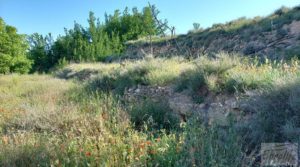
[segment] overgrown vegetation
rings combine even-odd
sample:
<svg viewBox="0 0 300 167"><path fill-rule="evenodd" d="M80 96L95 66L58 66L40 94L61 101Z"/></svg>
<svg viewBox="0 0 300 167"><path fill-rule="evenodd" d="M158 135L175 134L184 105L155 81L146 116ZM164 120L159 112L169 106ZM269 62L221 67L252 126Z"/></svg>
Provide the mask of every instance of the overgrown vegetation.
<svg viewBox="0 0 300 167"><path fill-rule="evenodd" d="M299 76L298 67L299 69L298 60L296 59L292 59L289 66L286 62L280 61L271 61L266 58L262 64L257 58L252 59L246 58L242 58L239 56L233 55L229 56L222 53L218 55L216 59L213 58L203 57L198 60L195 60L195 68L186 72L182 73L176 87L178 91L189 90L190 94L196 99L203 99L203 97L207 96L209 92L217 94L222 93L242 93L248 90L261 90L270 88L279 80L283 80Z"/></svg>
<svg viewBox="0 0 300 167"><path fill-rule="evenodd" d="M164 58L155 58L151 55L139 60L121 60L117 62L110 62L114 56L118 56L124 51L125 43L135 44L150 39L151 50L153 41L158 43L166 40L170 37L160 38L154 35L164 34L167 21L157 20L158 10L149 4L143 11L133 8L131 13L127 7L122 13L117 9L113 15L105 15L105 22L101 23L90 11L87 29L75 22L73 29L65 30L65 34L54 41L51 35L43 36L36 33L28 36L26 41L25 36L18 34L16 28L8 25L0 17L0 73L9 75L0 75L0 166L204 166L258 166L261 156L259 152L261 143L278 142L288 142L299 143L300 112L300 83L299 46L294 46L283 50L278 49L278 53L286 53L285 59L280 60L258 57L246 57L242 55L222 52L214 53L218 50L206 50L217 37L224 36L233 39L238 32L247 45L240 48L244 54L254 55L267 45L251 36L258 31L264 35L269 35L277 39L285 39L291 31L283 26L300 20L299 7L291 9L282 7L268 17L251 19L241 18L225 24L215 24L210 28L203 30L198 23L194 23L194 29L186 36L179 36L174 39L173 28L170 42L175 41L178 48L177 39L190 37L204 47L200 54L189 53L194 59L187 59L180 57ZM140 95L142 89L150 89L156 96ZM221 113L222 120L211 120L211 113ZM30 72L48 72L53 71L52 75L44 74L23 74ZM229 42L224 47L231 51L234 44ZM186 41L189 48L195 44L190 41ZM109 63L94 63L109 59ZM218 111L219 107L225 110ZM23 75L9 73L19 73Z"/></svg>
<svg viewBox="0 0 300 167"><path fill-rule="evenodd" d="M50 32L46 37L37 33L27 36L27 43L24 35L18 35L14 27L5 25L3 19L1 19L1 38L3 43L1 45L1 73L11 73L15 72L19 73L36 72L49 72L50 69L56 69L71 62L93 62L106 60L110 61L122 55L128 44L138 46L136 42L141 42L145 41L150 42L151 52L153 52L152 43L154 42L159 45L165 42L176 46L178 54L193 56L198 56L213 52L227 51L242 52L247 55L258 54L268 46L265 41L270 43L274 42L273 38L265 39L269 36L275 35L276 39L282 39L289 36L291 30L283 26L290 24L294 21L300 20L299 7L291 8L282 7L267 17L257 17L250 19L243 17L224 24L215 24L211 27L206 29L202 29L199 23L193 23L194 31L186 35L182 35L175 38L172 33L171 38L165 37L161 37L158 35L166 35L165 31L168 26L166 21L161 23L157 19L159 12L154 5L149 5L140 11L136 8L132 8L132 12L126 7L122 13L118 9L111 15L105 14L104 23L100 22L100 19L95 17L93 12L89 12L88 25L87 29L75 21L73 29L65 29L65 33L54 40ZM280 58L285 54L285 58L288 59L297 54L297 46L284 51L280 51L271 55L268 53L263 54L273 59ZM217 38L230 39L226 44L219 42ZM237 34L239 40L230 40L236 38ZM237 47L237 45L245 45L242 47ZM196 48L193 46L201 46L201 48ZM8 48L15 48L13 51ZM259 37L254 35L259 33Z"/></svg>
<svg viewBox="0 0 300 167"><path fill-rule="evenodd" d="M85 89L75 86L71 82L54 79L48 76L1 76L1 92L5 92L1 98L1 116L0 125L1 129L0 138L0 162L1 166L46 166L57 165L80 166L97 165L114 166L141 165L158 161L168 163L163 157L164 154L176 148L177 143L174 134L166 134L156 137L134 130L127 116L128 115L112 95L99 92L86 92ZM23 84L30 85L23 89Z"/></svg>
<svg viewBox="0 0 300 167"><path fill-rule="evenodd" d="M5 166L49 166L53 165L72 166L102 166L193 166L239 166L257 163L255 151L261 142L279 142L290 141L297 142L299 122L297 115L299 99L298 94L299 66L296 60L289 62L268 62L260 63L254 60L241 58L234 55L227 55L222 53L213 58L203 57L191 62L177 58L171 59L151 59L128 62L124 65L114 64L85 64L71 65L60 71L68 69L76 71L74 75L83 70L94 70L98 78L91 77L87 82L80 80L81 84L76 81L55 79L46 75L8 75L0 77L0 89L2 93L0 97L0 165ZM180 122L179 116L174 113L165 99L146 99L133 103L124 102L121 92L138 84L158 85L162 86L172 85L181 91L186 89L191 96L200 95L205 99L203 86L207 89L207 93L221 94L234 93L239 96L243 97L243 92L253 90L261 93L254 96L243 98L244 107L241 115L249 113L249 108L254 107L251 118L244 122L231 114L228 125L209 124L198 112L186 118L186 122ZM155 71L165 71L160 73Z"/></svg>
<svg viewBox="0 0 300 167"><path fill-rule="evenodd" d="M154 131L163 129L168 131L173 130L178 130L180 121L178 116L173 113L169 106L168 102L164 99L156 99L155 101L151 99L146 99L141 103L143 104L137 104L133 106L130 110L130 113L131 121L135 126L137 128L142 130L144 129L142 128L147 128L143 130ZM145 122L147 123L145 127L143 127Z"/></svg>
<svg viewBox="0 0 300 167"><path fill-rule="evenodd" d="M0 74L15 73L27 73L31 69L31 65L32 63L27 57L26 51L28 48L28 46L25 39L25 36L17 33L17 29L14 27L6 24L2 18L0 18Z"/></svg>
<svg viewBox="0 0 300 167"><path fill-rule="evenodd" d="M188 61L181 58L174 58L168 59L164 58L148 59L136 61L131 61L123 62L123 66L117 63L103 64L90 64L72 65L57 73L60 77L67 78L68 73L72 73L73 77L81 77L82 68L89 69L97 76L90 81L89 87L93 90L109 91L111 90L118 94L123 94L126 89L139 85L146 85L159 86L174 85L175 89L179 92L187 90L195 100L201 102L204 97L211 93L215 94L224 93L232 94L237 93L243 93L248 90L266 89L270 88L279 80L284 80L295 77L299 75L298 66L298 60L295 58L289 61L273 61L268 59L260 60L257 58L244 58L238 55L221 53L212 58L205 56L199 58L192 61Z"/></svg>
<svg viewBox="0 0 300 167"><path fill-rule="evenodd" d="M74 28L69 30L65 29L65 35L58 37L55 41L50 34L45 36L45 37L36 33L28 37L28 41L31 45L30 54L31 59L35 62L33 67L33 71L47 71L52 67L60 64L59 61L64 60L68 62L88 62L103 61L108 57L119 56L124 49L125 42L131 40L136 40L139 38L157 35L161 33L158 29L153 17L152 10L150 7L145 7L141 12L137 8L133 8L131 13L127 7L122 13L118 10L115 11L113 15L109 15L105 14L105 22L101 23L99 18L95 17L93 12L90 12L88 20L89 26L86 28L75 22Z"/></svg>
<svg viewBox="0 0 300 167"><path fill-rule="evenodd" d="M170 84L178 77L181 72L182 71L192 66L185 60L178 58L172 59L150 59L138 61L130 61L126 62L121 66L116 64L101 64L103 71L100 69L99 73L103 74L91 81L90 86L94 90L112 90L119 94L123 94L125 89L128 88L139 85L156 85L162 86Z"/></svg>

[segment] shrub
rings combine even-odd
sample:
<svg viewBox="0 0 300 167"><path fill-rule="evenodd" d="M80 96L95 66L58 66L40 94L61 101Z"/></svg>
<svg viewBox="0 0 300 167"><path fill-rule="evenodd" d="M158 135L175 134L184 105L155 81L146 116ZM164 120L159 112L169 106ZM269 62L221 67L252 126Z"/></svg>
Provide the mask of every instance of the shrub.
<svg viewBox="0 0 300 167"><path fill-rule="evenodd" d="M124 62L124 66L108 64L102 64L103 68L99 70L100 75L92 81L90 82L90 86L94 89L103 90L101 89L108 90L112 90L116 93L123 94L125 89L139 85L146 85L165 86L173 83L179 75L183 69L187 69L192 65L180 59L175 58L173 59L157 59L144 60L133 62ZM103 84L107 82L109 84Z"/></svg>
<svg viewBox="0 0 300 167"><path fill-rule="evenodd" d="M116 71L112 72L108 74L103 74L92 80L88 85L89 88L93 90L108 91L113 91L118 94L123 94L126 88L129 88L135 86L139 84L143 85L147 85L149 84L145 77L149 70L147 68L141 67L137 67L139 68L129 69L130 70L124 72Z"/></svg>
<svg viewBox="0 0 300 167"><path fill-rule="evenodd" d="M234 67L240 61L233 56L231 57L223 53L216 55L218 58L212 59L205 57L203 57L196 61L196 64L194 69L183 72L177 81L175 89L178 91L182 91L186 89L188 90L190 94L196 102L203 102L203 97L207 96L210 91L216 93L222 91L222 84L226 79L227 71Z"/></svg>
<svg viewBox="0 0 300 167"><path fill-rule="evenodd" d="M288 30L283 28L281 28L277 30L276 37L278 38L282 38L288 35Z"/></svg>
<svg viewBox="0 0 300 167"><path fill-rule="evenodd" d="M278 9L274 12L275 14L280 16L290 11L291 9L287 7L283 6L282 7Z"/></svg>
<svg viewBox="0 0 300 167"><path fill-rule="evenodd" d="M146 124L147 128L150 128L147 130L157 130L161 129L172 130L179 128L179 120L178 116L175 115L169 107L168 102L163 99L156 99L155 101L150 99L147 99L135 105L130 109L129 114L131 118L132 123L133 122L137 129L142 129L144 124Z"/></svg>
<svg viewBox="0 0 300 167"><path fill-rule="evenodd" d="M254 97L247 102L252 109L255 114L250 121L242 126L243 132L247 134L245 138L245 143L253 147L254 145L258 145L263 142L284 142L289 141L294 142L298 142L299 138L298 139L299 133L298 128L300 125L300 116L299 111L300 93L299 80L297 80L291 83L288 81L282 82L285 84L277 85L273 89L265 91L260 95Z"/></svg>
<svg viewBox="0 0 300 167"><path fill-rule="evenodd" d="M196 91L203 86L205 86L206 85L203 71L199 70L189 70L184 72L180 75L180 79L177 81L176 88L174 88L178 91L182 91L186 89L190 89L192 91Z"/></svg>
<svg viewBox="0 0 300 167"><path fill-rule="evenodd" d="M32 63L32 61L27 58L23 56L18 56L14 57L12 61L13 61L13 66L12 64L11 69L10 71L13 72L23 74L28 73L30 71Z"/></svg>
<svg viewBox="0 0 300 167"><path fill-rule="evenodd" d="M251 42L247 44L243 52L243 53L247 55L254 54L259 51L265 47L264 44L261 43Z"/></svg>

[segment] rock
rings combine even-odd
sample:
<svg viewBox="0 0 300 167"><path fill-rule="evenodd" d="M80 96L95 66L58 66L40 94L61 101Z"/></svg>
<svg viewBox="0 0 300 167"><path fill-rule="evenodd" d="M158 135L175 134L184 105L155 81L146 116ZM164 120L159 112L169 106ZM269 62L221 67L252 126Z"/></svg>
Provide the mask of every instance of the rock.
<svg viewBox="0 0 300 167"><path fill-rule="evenodd" d="M237 109L238 108L237 101L234 99L228 99L230 100L226 100L224 103L224 105L228 107L229 108L233 109Z"/></svg>
<svg viewBox="0 0 300 167"><path fill-rule="evenodd" d="M246 113L255 113L255 111L256 111L254 107L253 107L248 104L244 103L245 104L241 104L239 108L242 108L240 109Z"/></svg>
<svg viewBox="0 0 300 167"><path fill-rule="evenodd" d="M135 91L135 93L140 93L141 91L138 87Z"/></svg>

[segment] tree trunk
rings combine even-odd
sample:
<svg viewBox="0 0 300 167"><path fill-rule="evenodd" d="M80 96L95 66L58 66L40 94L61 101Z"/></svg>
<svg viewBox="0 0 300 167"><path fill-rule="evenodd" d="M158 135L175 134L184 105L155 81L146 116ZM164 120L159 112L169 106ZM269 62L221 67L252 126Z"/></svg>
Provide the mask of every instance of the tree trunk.
<svg viewBox="0 0 300 167"><path fill-rule="evenodd" d="M152 39L152 35L150 33L150 50L151 56L153 56L153 52Z"/></svg>

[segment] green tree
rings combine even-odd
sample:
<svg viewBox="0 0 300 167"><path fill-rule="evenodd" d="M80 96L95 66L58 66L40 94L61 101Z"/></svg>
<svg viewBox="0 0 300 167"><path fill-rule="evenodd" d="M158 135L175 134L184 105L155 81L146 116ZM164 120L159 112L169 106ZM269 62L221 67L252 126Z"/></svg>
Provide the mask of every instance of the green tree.
<svg viewBox="0 0 300 167"><path fill-rule="evenodd" d="M30 45L29 58L34 61L33 62L32 70L41 72L43 71L47 71L52 67L55 62L53 59L52 44L53 46L53 39L50 33L44 37L41 35L37 33L33 33L35 34L30 35L27 39Z"/></svg>
<svg viewBox="0 0 300 167"><path fill-rule="evenodd" d="M46 71L60 62L80 62L84 61L88 62L101 61L105 60L109 55L119 55L124 49L126 40L135 40L141 37L151 36L151 40L153 35L157 35L159 31L152 13L152 7L145 7L141 13L137 8L133 8L130 13L128 7L121 13L118 9L111 15L105 14L105 22L102 23L95 17L93 12L89 12L88 23L88 27L86 28L75 22L73 29L65 29L65 34L58 37L56 41L54 42L50 35L44 37L35 33L29 38L30 46L30 57L34 62L34 70L41 71ZM3 63L7 60L3 58Z"/></svg>
<svg viewBox="0 0 300 167"><path fill-rule="evenodd" d="M143 10L143 24L144 28L143 29L143 33L145 33L145 35L148 35L150 39L151 54L153 54L152 41L152 36L157 34L157 31L153 15L150 7L145 7Z"/></svg>
<svg viewBox="0 0 300 167"><path fill-rule="evenodd" d="M155 21L153 17L152 12L150 7L145 7L143 10L143 33L146 33L142 35L150 35L148 36L156 35L157 33L157 31Z"/></svg>
<svg viewBox="0 0 300 167"><path fill-rule="evenodd" d="M0 73L25 73L29 72L32 63L27 57L27 53L28 45L24 35L21 35L17 33L17 29L15 27L11 26L5 24L4 20L0 17Z"/></svg>

